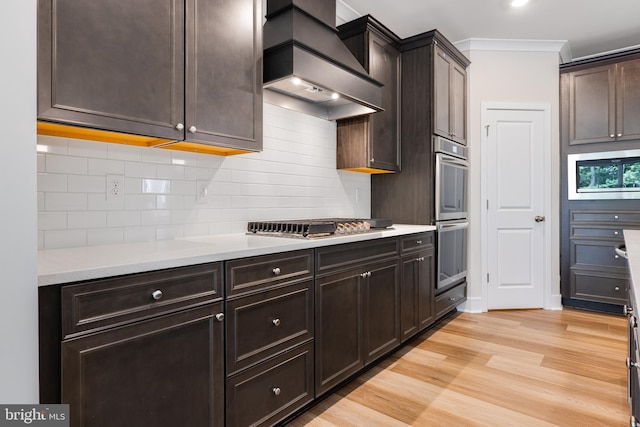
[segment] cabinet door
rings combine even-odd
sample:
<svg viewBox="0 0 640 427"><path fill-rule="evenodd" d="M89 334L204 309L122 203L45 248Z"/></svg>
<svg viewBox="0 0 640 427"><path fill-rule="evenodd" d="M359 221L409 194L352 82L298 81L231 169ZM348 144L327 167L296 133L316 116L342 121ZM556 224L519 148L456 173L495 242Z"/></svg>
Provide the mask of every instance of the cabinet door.
<svg viewBox="0 0 640 427"><path fill-rule="evenodd" d="M402 258L401 297L401 336L403 341L409 338L433 323L434 318L434 251L431 249L406 256Z"/></svg>
<svg viewBox="0 0 640 427"><path fill-rule="evenodd" d="M451 133L450 112L451 91L450 80L450 70L452 59L443 51L437 47L434 50L434 71L433 118L433 132L444 137L449 138Z"/></svg>
<svg viewBox="0 0 640 427"><path fill-rule="evenodd" d="M365 318L364 325L364 343L366 355L365 363L369 363L393 349L400 343L400 312L399 287L400 281L398 260L394 259L366 267L366 273L367 277L364 295Z"/></svg>
<svg viewBox="0 0 640 427"><path fill-rule="evenodd" d="M617 65L616 86L616 99L617 103L616 116L616 140L631 140L640 138L640 60L621 62Z"/></svg>
<svg viewBox="0 0 640 427"><path fill-rule="evenodd" d="M466 112L467 108L466 101L466 70L453 61L451 68L451 116L450 123L451 139L455 141L466 145Z"/></svg>
<svg viewBox="0 0 640 427"><path fill-rule="evenodd" d="M184 108L184 9L182 0L138 0L124 5L121 0L88 1L84 0L38 0L38 119L101 129L180 140L184 134L174 127L183 122Z"/></svg>
<svg viewBox="0 0 640 427"><path fill-rule="evenodd" d="M571 73L569 80L569 91L570 95L569 106L569 145L610 141L615 138L615 123L614 119L615 109L615 66L603 66Z"/></svg>
<svg viewBox="0 0 640 427"><path fill-rule="evenodd" d="M186 141L257 151L262 149L262 0L187 0L186 93Z"/></svg>
<svg viewBox="0 0 640 427"><path fill-rule="evenodd" d="M370 151L369 153L370 167L385 170L400 171L400 78L401 56L399 51L389 42L377 36L373 33L370 33L369 50L369 73L371 77L383 83L382 98L382 105L384 111L370 116L371 124L369 128Z"/></svg>
<svg viewBox="0 0 640 427"><path fill-rule="evenodd" d="M320 395L361 369L364 365L364 355L362 343L363 325L362 307L363 277L361 277L362 270L358 268L316 279L316 297L315 301L316 321L316 333L315 337L316 347L316 396Z"/></svg>
<svg viewBox="0 0 640 427"><path fill-rule="evenodd" d="M90 335L62 342L62 402L71 405L71 425L87 427L136 426L182 426L201 427L222 426L224 422L223 413L223 323L216 320L215 314L222 312L222 302Z"/></svg>

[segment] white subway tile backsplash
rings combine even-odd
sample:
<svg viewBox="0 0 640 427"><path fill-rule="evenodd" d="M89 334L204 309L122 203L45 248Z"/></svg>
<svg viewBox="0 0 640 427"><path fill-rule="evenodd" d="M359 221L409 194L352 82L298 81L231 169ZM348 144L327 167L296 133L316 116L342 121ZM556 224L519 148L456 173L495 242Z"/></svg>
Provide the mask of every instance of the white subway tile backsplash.
<svg viewBox="0 0 640 427"><path fill-rule="evenodd" d="M87 230L51 230L49 231L44 231L44 248L47 249L65 248L72 247L81 247L87 245Z"/></svg>
<svg viewBox="0 0 640 427"><path fill-rule="evenodd" d="M68 212L68 229L83 229L102 228L106 227L107 221L107 213L100 211L89 211L85 212Z"/></svg>
<svg viewBox="0 0 640 427"><path fill-rule="evenodd" d="M153 164L137 162L125 162L125 176L129 177L148 178L156 178L157 174L156 172L157 168L157 165Z"/></svg>
<svg viewBox="0 0 640 427"><path fill-rule="evenodd" d="M37 187L39 191L46 192L67 192L67 184L68 180L66 175L49 173L37 173Z"/></svg>
<svg viewBox="0 0 640 427"><path fill-rule="evenodd" d="M131 211L113 211L107 212L107 227L124 227L141 226L141 212L137 210Z"/></svg>
<svg viewBox="0 0 640 427"><path fill-rule="evenodd" d="M107 152L108 148L106 144L98 142L89 142L82 140L72 139L68 139L68 154L71 156L93 158L102 158L106 159L108 156Z"/></svg>
<svg viewBox="0 0 640 427"><path fill-rule="evenodd" d="M67 228L67 212L38 212L38 229L43 231L46 230L58 230Z"/></svg>
<svg viewBox="0 0 640 427"><path fill-rule="evenodd" d="M68 175L68 192L73 193L106 193L106 176L77 175Z"/></svg>
<svg viewBox="0 0 640 427"><path fill-rule="evenodd" d="M124 175L125 171L125 162L121 160L88 159L88 173L91 175L105 175L109 174L114 175ZM111 145L109 144L102 144L105 145Z"/></svg>
<svg viewBox="0 0 640 427"><path fill-rule="evenodd" d="M335 123L265 104L264 115L264 147L262 152L228 157L52 137L39 136L38 172L39 248L69 247L124 242L139 242L211 234L244 233L247 221L259 219L271 220L345 216L364 217L370 214L370 179L368 175L336 170L336 132ZM106 175L124 176L124 190L122 197L106 200ZM356 202L356 188L360 192Z"/></svg>
<svg viewBox="0 0 640 427"><path fill-rule="evenodd" d="M45 192L45 211L82 211L87 210L87 194L77 193L78 194L70 193Z"/></svg>
<svg viewBox="0 0 640 427"><path fill-rule="evenodd" d="M75 157L67 156L46 154L45 167L46 172L51 173L76 174L87 174L88 168L88 159L79 157Z"/></svg>
<svg viewBox="0 0 640 427"><path fill-rule="evenodd" d="M91 229L87 230L87 244L91 246L92 245L99 245L120 243L124 243L124 229L118 228L106 228L104 229Z"/></svg>
<svg viewBox="0 0 640 427"><path fill-rule="evenodd" d="M125 194L124 199L124 206L126 210L147 210L156 208L156 197L153 195L135 195Z"/></svg>
<svg viewBox="0 0 640 427"><path fill-rule="evenodd" d="M167 194L171 193L171 180L147 179L142 179L142 193Z"/></svg>

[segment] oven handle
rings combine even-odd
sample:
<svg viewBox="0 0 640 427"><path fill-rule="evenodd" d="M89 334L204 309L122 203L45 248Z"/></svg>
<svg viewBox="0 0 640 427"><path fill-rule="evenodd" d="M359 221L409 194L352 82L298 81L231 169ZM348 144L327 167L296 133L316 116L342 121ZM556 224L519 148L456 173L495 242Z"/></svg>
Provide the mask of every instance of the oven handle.
<svg viewBox="0 0 640 427"><path fill-rule="evenodd" d="M469 163L466 161L462 159L442 153L438 153L437 156L437 160L438 160L443 163L462 167L467 168L469 167Z"/></svg>
<svg viewBox="0 0 640 427"><path fill-rule="evenodd" d="M444 224L442 223L438 224L438 231L450 231L459 229L468 228L469 227L469 223L468 221L466 222L461 222L450 224Z"/></svg>

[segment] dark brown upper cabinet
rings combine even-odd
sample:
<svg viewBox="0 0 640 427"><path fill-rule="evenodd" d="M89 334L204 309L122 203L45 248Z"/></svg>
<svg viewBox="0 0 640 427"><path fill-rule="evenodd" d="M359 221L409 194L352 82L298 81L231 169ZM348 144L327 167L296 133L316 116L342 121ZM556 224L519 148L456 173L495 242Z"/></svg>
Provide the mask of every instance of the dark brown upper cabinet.
<svg viewBox="0 0 640 427"><path fill-rule="evenodd" d="M382 91L382 106L385 111L363 116L337 121L337 168L368 173L384 173L400 171L401 165L400 157L401 57L398 47L399 38L371 16L368 15L338 27L339 36L369 74L373 78L384 84Z"/></svg>
<svg viewBox="0 0 640 427"><path fill-rule="evenodd" d="M569 145L615 141L635 140L640 138L640 77L640 59L627 61L577 70L568 74L569 94Z"/></svg>
<svg viewBox="0 0 640 427"><path fill-rule="evenodd" d="M434 87L433 100L434 104L433 119L434 133L444 137L466 145L466 72L465 68L458 64L451 55L436 43L434 49Z"/></svg>
<svg viewBox="0 0 640 427"><path fill-rule="evenodd" d="M167 148L228 154L262 149L262 2L258 0L140 0L123 6L120 0L85 1L81 0L38 0L38 108L39 132L51 135L76 136L82 138L151 146L171 143Z"/></svg>

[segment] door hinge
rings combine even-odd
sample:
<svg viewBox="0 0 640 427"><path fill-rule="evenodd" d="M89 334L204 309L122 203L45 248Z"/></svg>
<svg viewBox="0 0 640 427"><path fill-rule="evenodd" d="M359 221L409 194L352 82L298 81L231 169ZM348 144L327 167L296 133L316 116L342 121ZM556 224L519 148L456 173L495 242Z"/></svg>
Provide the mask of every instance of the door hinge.
<svg viewBox="0 0 640 427"><path fill-rule="evenodd" d="M487 138L489 135L489 129L490 125L485 125L486 133Z"/></svg>
<svg viewBox="0 0 640 427"><path fill-rule="evenodd" d="M489 210L489 201L487 198L486 203L486 209Z"/></svg>
<svg viewBox="0 0 640 427"><path fill-rule="evenodd" d="M491 282L490 281L490 276L488 272L487 274L487 283Z"/></svg>

